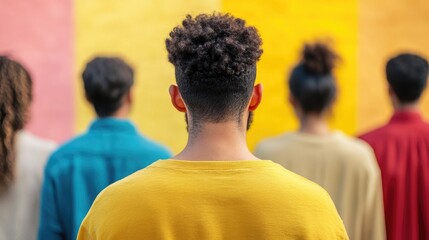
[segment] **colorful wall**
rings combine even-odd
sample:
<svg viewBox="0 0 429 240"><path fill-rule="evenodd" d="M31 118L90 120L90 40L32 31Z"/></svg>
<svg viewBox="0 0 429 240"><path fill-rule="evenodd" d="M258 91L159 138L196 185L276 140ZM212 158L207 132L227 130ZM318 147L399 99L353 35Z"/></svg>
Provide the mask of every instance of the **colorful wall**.
<svg viewBox="0 0 429 240"><path fill-rule="evenodd" d="M306 1L284 0L130 0L117 1L113 0L31 0L0 1L0 52L20 60L30 69L35 81L35 97L32 120L28 127L31 131L41 136L62 142L76 133L84 131L93 117L92 111L84 100L80 76L86 62L95 55L120 55L132 64L137 71L136 87L134 91L135 104L132 115L140 130L150 137L167 145L176 153L187 141L183 114L177 112L170 106L168 86L174 83L173 67L168 63L164 42L170 30L181 22L185 15L217 11L228 12L245 19L260 30L264 43L264 54L259 64L257 81L264 84L265 93L262 105L256 113L254 124L249 133L249 146L253 147L260 139L296 128L297 124L287 100L287 92L285 86L285 76L296 61L303 42L318 39L329 39L342 56L343 60L336 73L340 88L340 93L336 107L330 122L333 127L355 134L370 129L387 120L391 112L387 96L383 70L386 59L399 51L408 50L429 56L429 32L425 30L429 24L429 2L424 0L407 1L403 0L388 1L354 0L310 0ZM429 98L425 95L423 106L424 115L429 117Z"/></svg>

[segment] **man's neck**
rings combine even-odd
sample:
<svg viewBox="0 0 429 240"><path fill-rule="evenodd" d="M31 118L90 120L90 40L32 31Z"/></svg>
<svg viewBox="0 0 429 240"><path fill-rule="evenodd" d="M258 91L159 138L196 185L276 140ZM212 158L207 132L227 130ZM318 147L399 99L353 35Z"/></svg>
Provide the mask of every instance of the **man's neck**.
<svg viewBox="0 0 429 240"><path fill-rule="evenodd" d="M246 133L244 129L243 130L239 129L236 122L226 122L224 123L206 123L199 127L198 131L192 132L189 136L188 142L184 150L174 157L172 159L196 161L227 161L250 160L258 160L249 150L246 143Z"/></svg>
<svg viewBox="0 0 429 240"><path fill-rule="evenodd" d="M124 106L123 106L120 108L115 112L111 115L109 116L110 118L123 119L128 119L129 117L129 108Z"/></svg>
<svg viewBox="0 0 429 240"><path fill-rule="evenodd" d="M326 135L330 133L331 132L323 116L315 115L311 115L305 117L300 120L300 125L299 132L308 134L319 135Z"/></svg>
<svg viewBox="0 0 429 240"><path fill-rule="evenodd" d="M418 112L419 110L419 104L416 102L417 103L400 104L394 104L394 111L397 112L402 112L409 111Z"/></svg>

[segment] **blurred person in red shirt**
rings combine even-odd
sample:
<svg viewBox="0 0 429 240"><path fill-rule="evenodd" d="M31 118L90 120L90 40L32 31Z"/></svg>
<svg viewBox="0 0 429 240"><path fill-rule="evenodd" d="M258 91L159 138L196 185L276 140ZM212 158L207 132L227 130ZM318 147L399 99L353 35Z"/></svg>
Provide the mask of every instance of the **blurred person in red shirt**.
<svg viewBox="0 0 429 240"><path fill-rule="evenodd" d="M413 54L401 54L387 61L386 74L389 85L389 96L394 109L394 113L389 122L385 125L360 137L373 147L381 170L382 178L387 234L388 240L418 240L429 239L429 124L423 121L418 109L421 95L426 87L428 75L428 63L426 59Z"/></svg>

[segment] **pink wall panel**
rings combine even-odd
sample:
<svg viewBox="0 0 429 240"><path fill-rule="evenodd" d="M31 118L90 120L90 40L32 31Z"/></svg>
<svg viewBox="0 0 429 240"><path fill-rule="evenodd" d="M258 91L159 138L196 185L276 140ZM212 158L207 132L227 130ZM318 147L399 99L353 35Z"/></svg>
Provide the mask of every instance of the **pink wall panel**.
<svg viewBox="0 0 429 240"><path fill-rule="evenodd" d="M0 0L0 54L5 54L21 62L29 69L34 81L34 99L32 109L32 119L28 126L29 130L40 136L60 141L65 139L73 133L74 110L73 97L73 60L73 11L72 0L12 0Z"/></svg>

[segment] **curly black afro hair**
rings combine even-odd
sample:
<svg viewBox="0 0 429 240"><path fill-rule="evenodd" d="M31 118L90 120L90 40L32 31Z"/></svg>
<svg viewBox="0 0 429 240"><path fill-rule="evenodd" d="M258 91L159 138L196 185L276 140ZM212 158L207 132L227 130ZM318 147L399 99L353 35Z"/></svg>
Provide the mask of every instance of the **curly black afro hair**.
<svg viewBox="0 0 429 240"><path fill-rule="evenodd" d="M255 27L247 26L244 20L227 14L213 13L215 14L201 14L194 18L189 15L183 20L182 25L174 28L166 42L169 61L175 66L177 83L182 96L194 120L200 120L212 122L218 122L228 120L232 118L240 120L239 117L247 105L251 95L256 75L256 64L262 53L261 45L262 41Z"/></svg>

